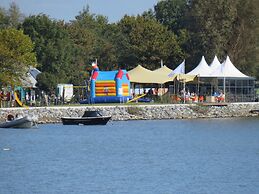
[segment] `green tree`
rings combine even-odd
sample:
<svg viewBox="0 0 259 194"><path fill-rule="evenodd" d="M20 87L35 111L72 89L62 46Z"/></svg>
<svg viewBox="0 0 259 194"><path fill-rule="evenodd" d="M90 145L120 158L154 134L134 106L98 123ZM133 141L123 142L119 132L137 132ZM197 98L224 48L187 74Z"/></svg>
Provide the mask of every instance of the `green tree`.
<svg viewBox="0 0 259 194"><path fill-rule="evenodd" d="M228 54L234 63L240 70L249 75L255 75L256 67L256 25L258 22L258 16L256 16L256 8L258 8L258 3L254 0L245 1L241 0L192 0L189 5L190 5L186 20L189 33L191 38L188 43L187 51L192 58L193 64L197 64L203 54L204 54L210 63L215 54L223 61Z"/></svg>
<svg viewBox="0 0 259 194"><path fill-rule="evenodd" d="M0 7L0 27L1 29L7 27L8 25L8 20L7 13L5 9Z"/></svg>
<svg viewBox="0 0 259 194"><path fill-rule="evenodd" d="M188 1L186 0L167 0L163 1L159 1L155 6L154 8L155 12L155 16L158 21L169 28L169 29L178 34L180 30L184 29L185 28L186 18L186 12L188 9Z"/></svg>
<svg viewBox="0 0 259 194"><path fill-rule="evenodd" d="M258 67L257 52L256 47L257 49L257 43L258 37L257 30L259 18L256 12L259 7L258 1L254 0L245 1L239 0L236 7L237 12L237 16L233 25L233 32L231 37L229 40L227 49L229 54L232 58L233 62L238 66L240 70L250 75L259 77L259 75L256 75L256 70Z"/></svg>
<svg viewBox="0 0 259 194"><path fill-rule="evenodd" d="M108 18L101 15L90 14L89 7L82 10L70 26L70 34L77 47L79 53L85 53L79 57L81 61L89 66L95 59L98 59L98 63L101 69L106 70L110 70L114 65L117 61L116 53L116 49L114 45L113 38L112 40L114 26L112 24L108 24Z"/></svg>
<svg viewBox="0 0 259 194"><path fill-rule="evenodd" d="M169 65L173 64L183 58L184 54L178 43L178 37L174 33L170 32L167 28L156 21L157 20L147 18L140 16L135 17L133 16L125 16L118 24L122 32L127 38L123 43L127 52L125 54L124 63L128 65L130 68L135 67L138 63L150 69L154 69L160 67L160 61L162 60Z"/></svg>
<svg viewBox="0 0 259 194"><path fill-rule="evenodd" d="M0 7L0 28L4 28L9 27L16 28L21 24L24 19L24 16L20 11L19 7L13 2L10 5L8 10L7 10L4 8Z"/></svg>
<svg viewBox="0 0 259 194"><path fill-rule="evenodd" d="M35 44L35 51L37 55L38 63L38 68L43 72L56 76L55 84L62 83L69 83L74 75L70 73L79 66L75 62L75 52L74 45L72 41L69 36L69 34L63 21L53 21L49 19L47 15L39 15L26 18L22 25L24 32L30 36L32 40ZM47 77L52 77L50 76L44 76Z"/></svg>
<svg viewBox="0 0 259 194"><path fill-rule="evenodd" d="M188 15L188 25L191 36L189 51L191 55L197 59L196 62L200 59L202 55L205 55L210 62L216 54L220 59L224 59L227 52L227 47L233 31L233 24L237 16L236 7L236 0L193 0L191 4L190 11Z"/></svg>
<svg viewBox="0 0 259 194"><path fill-rule="evenodd" d="M11 28L7 28L9 29L4 29L0 30L0 82L4 84L9 85L19 84L21 79L27 72L30 66L35 66L36 60L35 53L33 52L34 46L30 38L24 34L22 30L18 30Z"/></svg>

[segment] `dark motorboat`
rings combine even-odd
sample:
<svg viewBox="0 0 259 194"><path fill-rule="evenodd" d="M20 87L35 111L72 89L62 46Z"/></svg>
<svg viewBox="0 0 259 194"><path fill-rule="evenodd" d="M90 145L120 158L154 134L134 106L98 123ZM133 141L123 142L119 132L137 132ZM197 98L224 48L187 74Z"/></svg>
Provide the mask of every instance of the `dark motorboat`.
<svg viewBox="0 0 259 194"><path fill-rule="evenodd" d="M85 111L84 115L81 117L62 117L61 119L63 124L66 125L80 125L78 124L87 125L106 125L107 123L111 118L111 116L104 116L99 113L101 112L95 111Z"/></svg>
<svg viewBox="0 0 259 194"><path fill-rule="evenodd" d="M259 114L259 109L254 109L252 110L248 111L253 114Z"/></svg>
<svg viewBox="0 0 259 194"><path fill-rule="evenodd" d="M8 115L7 120L6 122L0 124L0 128L30 128L36 126L37 126L37 119L36 117L28 116L30 115L21 117L14 118L14 116L12 115Z"/></svg>

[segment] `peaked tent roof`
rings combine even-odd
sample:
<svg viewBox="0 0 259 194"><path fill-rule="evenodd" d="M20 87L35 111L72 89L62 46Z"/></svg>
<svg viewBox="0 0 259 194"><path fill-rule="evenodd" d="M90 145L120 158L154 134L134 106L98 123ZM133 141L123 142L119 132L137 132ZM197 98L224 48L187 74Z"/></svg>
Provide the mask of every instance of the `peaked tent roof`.
<svg viewBox="0 0 259 194"><path fill-rule="evenodd" d="M229 57L228 55L227 57L224 63L223 63L215 70L211 73L210 77L229 77L242 78L246 78L250 77L246 75L241 72L234 66Z"/></svg>
<svg viewBox="0 0 259 194"><path fill-rule="evenodd" d="M178 67L173 70L175 72L173 73L181 74L185 74L185 60L183 60L183 62L179 65L178 66Z"/></svg>
<svg viewBox="0 0 259 194"><path fill-rule="evenodd" d="M216 55L215 56L211 64L210 63L211 72L215 71L215 70L221 66L221 64L218 59Z"/></svg>
<svg viewBox="0 0 259 194"><path fill-rule="evenodd" d="M137 66L137 67L129 71L128 72L129 78L131 82L140 83L156 83L161 84L165 83L169 81L173 81L173 80L175 76L173 78L169 78L167 73L163 73L159 72L164 70L162 69L163 70L152 71L145 68L140 65Z"/></svg>
<svg viewBox="0 0 259 194"><path fill-rule="evenodd" d="M198 66L190 72L186 74L189 75L199 75L199 77L208 77L210 75L211 71L211 70L206 61L203 55L202 58Z"/></svg>
<svg viewBox="0 0 259 194"><path fill-rule="evenodd" d="M180 74L172 74L172 76L169 76L169 75L172 71L171 69L165 66L162 67L153 71L149 70L145 68L140 65L137 66L137 67L129 71L128 72L129 78L131 82L140 83L153 83L162 84L167 82L174 81L175 79L179 80L183 80L186 82L192 81L194 80L196 76L192 75Z"/></svg>
<svg viewBox="0 0 259 194"><path fill-rule="evenodd" d="M163 67L162 65L162 67L155 70L152 72L167 74L167 75L171 73L173 70L164 65Z"/></svg>

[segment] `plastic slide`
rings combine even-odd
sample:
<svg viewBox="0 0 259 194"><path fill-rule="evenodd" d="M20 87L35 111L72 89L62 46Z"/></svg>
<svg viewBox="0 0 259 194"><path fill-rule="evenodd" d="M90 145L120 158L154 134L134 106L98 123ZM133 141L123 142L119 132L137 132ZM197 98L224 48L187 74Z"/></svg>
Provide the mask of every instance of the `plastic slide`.
<svg viewBox="0 0 259 194"><path fill-rule="evenodd" d="M138 96L128 101L127 102L127 103L135 101L138 99L143 97L147 95L148 94L145 94Z"/></svg>
<svg viewBox="0 0 259 194"><path fill-rule="evenodd" d="M23 107L28 108L28 106L24 105L20 100L16 92L14 92L14 95L15 99L19 106Z"/></svg>

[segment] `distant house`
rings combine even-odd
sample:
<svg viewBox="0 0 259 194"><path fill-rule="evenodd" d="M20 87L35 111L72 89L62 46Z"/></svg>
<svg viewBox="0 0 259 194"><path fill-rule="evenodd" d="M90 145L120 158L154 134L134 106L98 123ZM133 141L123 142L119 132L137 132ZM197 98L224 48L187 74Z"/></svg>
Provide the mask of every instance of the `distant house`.
<svg viewBox="0 0 259 194"><path fill-rule="evenodd" d="M22 82L22 85L20 85L24 88L37 88L36 86L37 82L36 77L42 72L37 69L32 67L31 66L29 70L26 75L25 77L24 75L24 77L21 82Z"/></svg>
<svg viewBox="0 0 259 194"><path fill-rule="evenodd" d="M27 102L30 101L31 103L35 103L36 96L35 92L37 81L36 79L39 74L42 72L37 69L32 67L30 67L30 68L26 74L22 79L21 81L21 85L15 87L15 91L19 93L19 99L24 102L27 101Z"/></svg>

